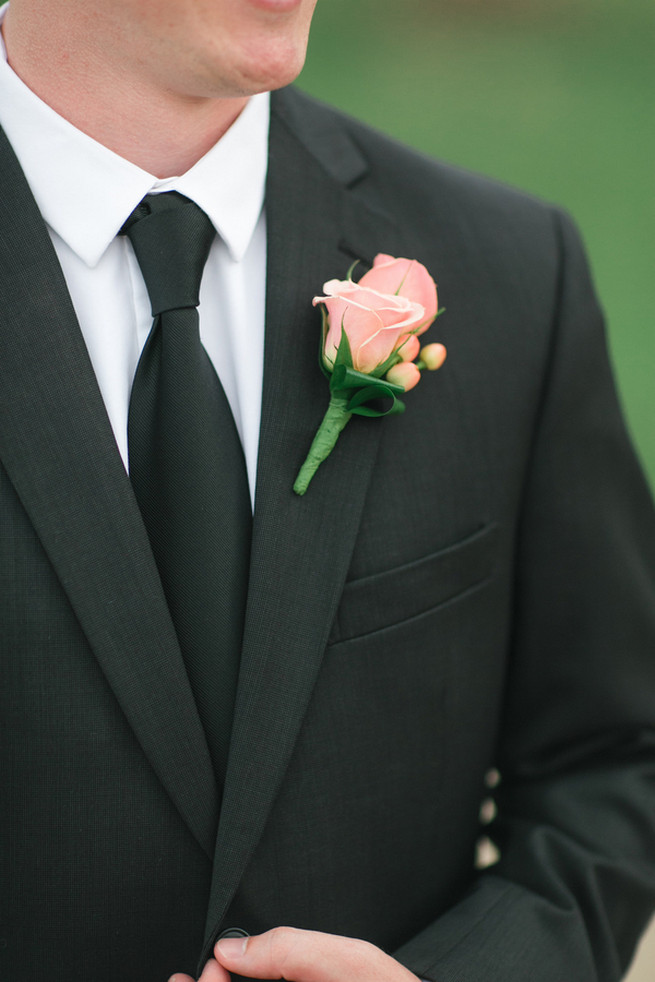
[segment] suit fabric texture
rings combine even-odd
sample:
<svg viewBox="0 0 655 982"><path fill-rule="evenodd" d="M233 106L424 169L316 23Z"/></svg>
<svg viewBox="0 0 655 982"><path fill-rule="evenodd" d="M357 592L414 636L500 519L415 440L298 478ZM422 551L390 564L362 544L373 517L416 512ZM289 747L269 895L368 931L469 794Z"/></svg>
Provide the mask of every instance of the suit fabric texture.
<svg viewBox="0 0 655 982"><path fill-rule="evenodd" d="M391 952L419 976L438 982L605 982L619 979L655 899L655 526L649 494L626 437L609 370L600 316L576 233L565 215L514 191L428 160L291 90L273 94L267 206L268 244L266 349L261 433L247 613L225 787L218 788L153 559L49 236L9 145L0 143L0 580L3 729L1 839L4 858L0 977L5 982L47 977L62 982L159 982L175 971L198 972L220 930L236 924L254 934L281 923L365 938ZM303 499L290 489L328 402L317 358L320 319L310 303L326 279L343 277L354 258L369 263L377 252L419 259L437 279L446 312L426 338L448 345L447 365L408 394L405 415L377 420L353 418ZM473 867L488 769L501 771L494 835L502 860L482 874Z"/></svg>

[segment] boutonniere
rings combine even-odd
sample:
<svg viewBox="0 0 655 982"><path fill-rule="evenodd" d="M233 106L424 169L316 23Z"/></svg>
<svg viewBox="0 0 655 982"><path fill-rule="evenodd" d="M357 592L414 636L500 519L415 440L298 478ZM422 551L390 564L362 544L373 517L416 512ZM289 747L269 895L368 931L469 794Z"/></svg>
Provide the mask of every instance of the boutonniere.
<svg viewBox="0 0 655 982"><path fill-rule="evenodd" d="M441 343L433 343L421 348L418 339L442 311L438 310L436 285L424 266L416 261L379 254L374 259L373 267L356 282L352 280L352 266L346 280L331 280L324 284L325 296L313 298L314 306L321 305L322 317L321 369L329 381L330 399L327 411L292 489L299 495L303 495L321 463L327 458L353 414L374 417L402 412L406 407L399 397L417 384L423 369L436 370L443 364L447 351Z"/></svg>

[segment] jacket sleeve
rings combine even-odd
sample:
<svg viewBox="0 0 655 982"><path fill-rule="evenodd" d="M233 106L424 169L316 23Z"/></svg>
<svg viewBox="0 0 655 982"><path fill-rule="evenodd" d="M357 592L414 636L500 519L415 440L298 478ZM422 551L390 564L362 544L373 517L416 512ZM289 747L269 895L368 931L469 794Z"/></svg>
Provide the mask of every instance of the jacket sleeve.
<svg viewBox="0 0 655 982"><path fill-rule="evenodd" d="M649 492L626 435L609 366L600 312L593 294L584 254L568 219L557 216L561 231L561 280L548 379L534 436L531 464L523 497L515 589L515 628L497 760L502 779L496 793L497 817L490 831L502 854L499 863L482 873L461 901L397 952L396 957L419 976L437 982L610 982L620 979L655 903L655 522Z"/></svg>

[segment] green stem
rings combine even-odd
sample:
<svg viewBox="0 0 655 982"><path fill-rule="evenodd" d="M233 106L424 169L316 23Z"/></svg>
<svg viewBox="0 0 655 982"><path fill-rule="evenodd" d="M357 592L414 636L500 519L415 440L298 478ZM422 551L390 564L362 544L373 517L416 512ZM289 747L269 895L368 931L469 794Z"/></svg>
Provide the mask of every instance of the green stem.
<svg viewBox="0 0 655 982"><path fill-rule="evenodd" d="M350 419L352 414L345 408L349 399L332 395L328 408L312 443L306 459L301 468L293 487L294 492L299 495L304 495L312 479L321 463L327 458L336 444L340 434Z"/></svg>

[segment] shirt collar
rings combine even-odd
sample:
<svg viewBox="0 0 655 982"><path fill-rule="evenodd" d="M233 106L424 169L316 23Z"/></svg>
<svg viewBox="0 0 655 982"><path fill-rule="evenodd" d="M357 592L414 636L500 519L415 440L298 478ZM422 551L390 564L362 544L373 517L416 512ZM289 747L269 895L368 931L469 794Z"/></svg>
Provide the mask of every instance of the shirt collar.
<svg viewBox="0 0 655 982"><path fill-rule="evenodd" d="M0 123L13 147L46 223L90 267L94 267L140 200L150 191L175 190L195 201L205 211L226 244L233 260L239 262L246 252L263 207L268 155L269 93L253 96L227 132L193 167L181 176L162 181L116 154L73 126L34 94L9 67L0 34ZM6 10L0 9L0 21Z"/></svg>

